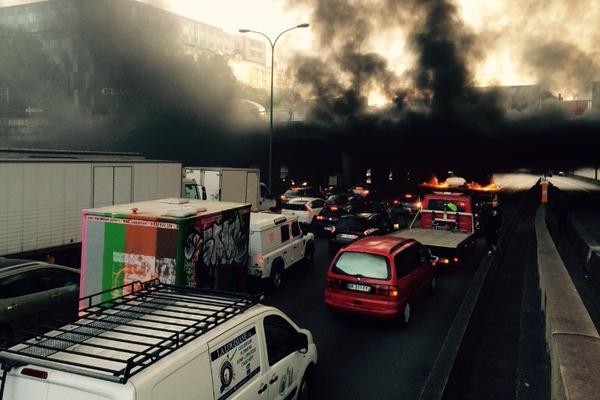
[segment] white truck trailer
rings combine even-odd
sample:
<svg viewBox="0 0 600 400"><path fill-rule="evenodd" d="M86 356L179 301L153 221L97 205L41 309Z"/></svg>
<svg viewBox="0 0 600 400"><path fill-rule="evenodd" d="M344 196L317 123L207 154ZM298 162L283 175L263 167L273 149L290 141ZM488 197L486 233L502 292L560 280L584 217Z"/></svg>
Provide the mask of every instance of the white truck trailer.
<svg viewBox="0 0 600 400"><path fill-rule="evenodd" d="M253 211L263 211L272 209L276 207L276 201L269 191L265 184L260 182L260 169L212 167L185 167L185 176L183 184L183 190L185 198L198 199L202 199L212 201L221 201L241 203L251 203Z"/></svg>
<svg viewBox="0 0 600 400"><path fill-rule="evenodd" d="M0 150L0 256L40 252L76 244L82 241L82 209L170 197L181 197L182 166L181 162L149 160L138 154L130 153L109 153L21 150Z"/></svg>

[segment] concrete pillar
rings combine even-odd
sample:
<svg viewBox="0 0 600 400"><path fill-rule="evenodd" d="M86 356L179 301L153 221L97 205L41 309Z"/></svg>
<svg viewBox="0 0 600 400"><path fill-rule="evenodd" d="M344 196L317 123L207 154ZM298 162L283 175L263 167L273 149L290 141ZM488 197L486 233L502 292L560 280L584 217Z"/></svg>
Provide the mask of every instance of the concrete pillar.
<svg viewBox="0 0 600 400"><path fill-rule="evenodd" d="M352 184L352 172L351 157L350 153L346 150L342 150L341 161L342 167L341 165L342 173L342 184L347 185Z"/></svg>

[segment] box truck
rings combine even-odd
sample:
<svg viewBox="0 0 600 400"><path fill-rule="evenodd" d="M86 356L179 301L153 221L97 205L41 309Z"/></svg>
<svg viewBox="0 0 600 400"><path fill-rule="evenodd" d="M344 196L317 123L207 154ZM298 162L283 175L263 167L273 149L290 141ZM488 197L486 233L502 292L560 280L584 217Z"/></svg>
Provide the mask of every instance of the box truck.
<svg viewBox="0 0 600 400"><path fill-rule="evenodd" d="M271 194L265 184L260 182L260 169L197 167L186 167L183 185L183 193L186 198L217 201L240 202L251 203L253 211L263 211L273 209L277 206L275 199Z"/></svg>
<svg viewBox="0 0 600 400"><path fill-rule="evenodd" d="M250 204L174 198L88 209L83 211L83 232L80 297L133 282L157 278L164 283L195 287L209 287L223 289L243 289L247 266L250 216Z"/></svg>
<svg viewBox="0 0 600 400"><path fill-rule="evenodd" d="M169 197L179 197L181 192L182 167L181 162L149 160L138 154L53 151L28 151L0 150L0 255L17 255L46 252L51 255L54 250L81 242L81 209Z"/></svg>

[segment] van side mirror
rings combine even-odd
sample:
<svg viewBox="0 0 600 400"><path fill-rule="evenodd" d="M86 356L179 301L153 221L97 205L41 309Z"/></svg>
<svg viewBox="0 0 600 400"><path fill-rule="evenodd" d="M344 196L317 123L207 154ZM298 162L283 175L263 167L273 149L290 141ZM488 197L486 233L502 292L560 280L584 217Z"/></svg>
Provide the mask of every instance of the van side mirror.
<svg viewBox="0 0 600 400"><path fill-rule="evenodd" d="M308 349L308 338L304 333L298 332L295 339L295 347L300 353L305 354L307 353Z"/></svg>

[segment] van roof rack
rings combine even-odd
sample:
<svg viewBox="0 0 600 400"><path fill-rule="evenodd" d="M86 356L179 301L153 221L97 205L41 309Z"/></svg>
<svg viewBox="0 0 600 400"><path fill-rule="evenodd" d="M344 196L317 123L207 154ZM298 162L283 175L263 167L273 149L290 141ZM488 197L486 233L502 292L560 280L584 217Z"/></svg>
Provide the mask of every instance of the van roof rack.
<svg viewBox="0 0 600 400"><path fill-rule="evenodd" d="M180 348L245 311L259 302L261 295L250 295L185 287L161 283L158 279L144 282L135 281L128 284L83 297L79 302L85 306L79 312L79 318L75 321L53 321L53 325L43 325L49 332L42 334L31 332L19 332L15 337L34 337L31 339L4 338L10 343L7 348L0 348L0 366L4 369L16 363L34 365L124 384L133 376ZM121 295L111 298L117 290ZM65 324L56 329L57 323Z"/></svg>

